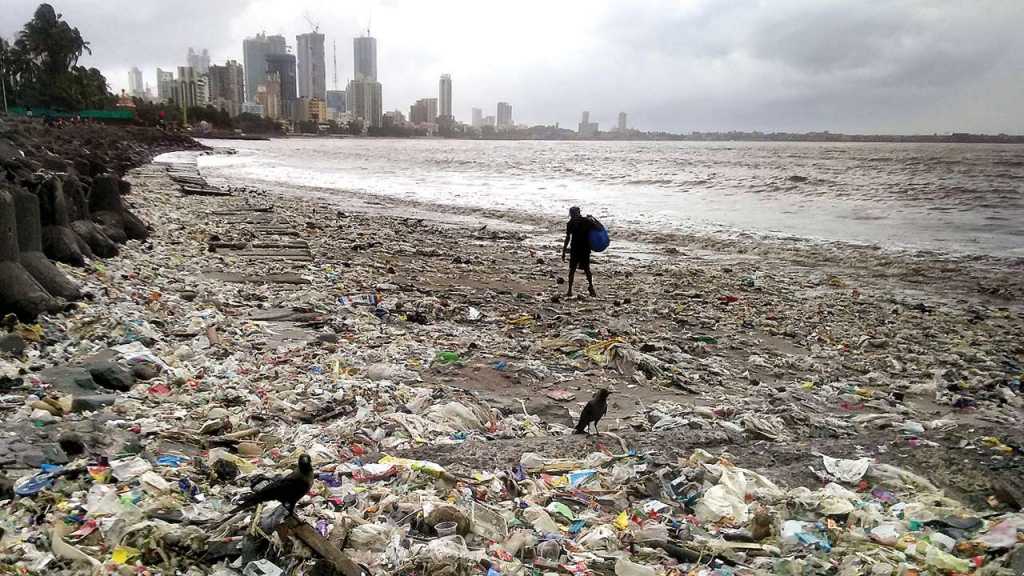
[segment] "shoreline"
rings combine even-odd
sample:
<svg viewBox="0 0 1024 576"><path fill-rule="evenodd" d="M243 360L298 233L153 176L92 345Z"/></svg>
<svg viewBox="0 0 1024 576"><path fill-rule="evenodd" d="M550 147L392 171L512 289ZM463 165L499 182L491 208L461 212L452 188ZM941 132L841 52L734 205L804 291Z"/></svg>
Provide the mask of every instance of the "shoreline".
<svg viewBox="0 0 1024 576"><path fill-rule="evenodd" d="M586 455L603 449L618 455L633 448L646 457L648 479L655 468L684 466L702 450L767 476L785 488L820 487L821 456L868 458L923 474L967 509L986 510L1004 482L1019 495L1024 434L1016 424L1024 412L1020 382L1020 279L937 261L922 264L876 255L857 269L846 251L825 247L811 252L702 240L699 253L665 249L682 239L663 237L652 259L599 256L594 263L599 298L563 299L565 271L555 252L562 238L553 219L532 224L537 233L403 216L409 204L363 198L366 211L260 190L223 197L182 196L163 165L149 163L127 174L134 190L125 202L154 228L150 240L125 244L121 256L79 269L63 268L96 297L75 311L43 320L44 338L29 344L24 386L4 392L4 442L35 436L28 448L0 450L7 471L32 472L24 457L74 433L87 456L137 454L149 463L171 454L193 459L196 464L154 468L168 483L188 478L206 498L190 505L198 518L224 512L229 497L245 492L244 482L218 480L198 473L198 461L213 463L220 447L265 472L283 471L301 448L311 453L318 472L346 478L383 455L427 459L462 477L508 471L529 451L583 465ZM125 393L85 392L60 369L107 357L132 367L146 365ZM568 435L572 416L599 386L614 389L601 437ZM30 395L90 398L92 411L70 411L41 426L33 425ZM326 491L310 496L300 516L337 518ZM346 549L362 561L382 562L380 553ZM22 519L32 508L17 505L3 514ZM902 500L913 501L918 491L892 486ZM343 303L380 295L378 307ZM81 478L59 488L92 490ZM137 506L147 511L158 502L146 495ZM384 522L362 509L361 521ZM82 459L60 448L69 463ZM182 553L179 568L196 560ZM492 506L508 504L491 493Z"/></svg>

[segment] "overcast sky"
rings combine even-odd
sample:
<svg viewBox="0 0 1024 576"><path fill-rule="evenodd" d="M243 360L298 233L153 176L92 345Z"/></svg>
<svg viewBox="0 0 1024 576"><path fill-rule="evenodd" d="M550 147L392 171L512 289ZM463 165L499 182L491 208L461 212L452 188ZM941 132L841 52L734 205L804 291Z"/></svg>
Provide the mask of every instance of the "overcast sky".
<svg viewBox="0 0 1024 576"><path fill-rule="evenodd" d="M328 89L332 88L331 44L336 41L338 85L342 90L352 74L352 38L369 25L377 41L385 110L407 110L416 98L437 96L439 74L452 74L455 116L468 122L472 106L494 115L497 100L511 102L516 123L558 123L574 128L583 109L604 128L611 127L619 110L628 112L630 126L645 130L754 130L928 133L960 131L1024 133L1024 0L580 0L464 0L288 0L62 0L52 4L91 44L93 53L81 62L101 69L116 92L127 87L127 69L141 67L146 83L155 84L155 69L184 65L188 47L208 48L214 63L242 58L242 39L261 31L285 35L292 47L297 34L309 31L308 16L327 37ZM32 15L38 1L2 0L0 35L10 39Z"/></svg>

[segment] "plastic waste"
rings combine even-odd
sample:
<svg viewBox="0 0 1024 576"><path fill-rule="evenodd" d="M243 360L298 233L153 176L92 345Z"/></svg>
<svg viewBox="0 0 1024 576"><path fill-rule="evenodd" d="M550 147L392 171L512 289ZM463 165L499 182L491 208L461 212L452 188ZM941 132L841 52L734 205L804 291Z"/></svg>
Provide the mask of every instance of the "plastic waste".
<svg viewBox="0 0 1024 576"><path fill-rule="evenodd" d="M633 562L624 557L619 557L615 563L615 572L616 576L656 576L657 572L654 568Z"/></svg>

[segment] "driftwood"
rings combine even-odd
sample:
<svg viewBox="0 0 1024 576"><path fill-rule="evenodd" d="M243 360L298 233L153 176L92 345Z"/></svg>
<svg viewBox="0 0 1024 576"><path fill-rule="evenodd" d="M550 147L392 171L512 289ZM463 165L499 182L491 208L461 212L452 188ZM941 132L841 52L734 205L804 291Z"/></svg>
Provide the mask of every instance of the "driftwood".
<svg viewBox="0 0 1024 576"><path fill-rule="evenodd" d="M62 181L51 175L37 187L36 193L39 198L42 232L43 251L49 258L75 266L84 266L85 258L94 256L88 245L71 230L67 202L63 192Z"/></svg>
<svg viewBox="0 0 1024 576"><path fill-rule="evenodd" d="M0 187L0 314L14 313L23 321L31 321L41 313L59 311L62 306L61 302L51 296L20 263L20 252L18 244L17 218L14 195L6 189Z"/></svg>
<svg viewBox="0 0 1024 576"><path fill-rule="evenodd" d="M70 227L89 247L96 256L103 258L110 258L118 255L119 249L116 243L108 237L98 223L92 221L88 198L84 187L79 179L73 175L69 175L64 178L63 185L64 194L68 207L70 221Z"/></svg>
<svg viewBox="0 0 1024 576"><path fill-rule="evenodd" d="M339 548L318 533L313 527L292 515L288 515L282 523L277 526L277 530L283 537L294 536L312 549L331 564L336 571L346 576L369 576L368 572L342 552Z"/></svg>
<svg viewBox="0 0 1024 576"><path fill-rule="evenodd" d="M21 264L31 275L50 295L70 300L75 300L81 297L80 288L53 264L42 251L42 233L40 221L40 208L39 199L36 195L23 190L13 192L15 202L18 244Z"/></svg>

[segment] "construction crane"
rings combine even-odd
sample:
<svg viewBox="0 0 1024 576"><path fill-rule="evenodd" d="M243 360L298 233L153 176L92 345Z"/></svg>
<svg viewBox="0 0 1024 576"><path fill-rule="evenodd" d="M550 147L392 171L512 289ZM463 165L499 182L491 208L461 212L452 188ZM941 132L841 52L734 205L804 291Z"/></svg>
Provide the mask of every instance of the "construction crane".
<svg viewBox="0 0 1024 576"><path fill-rule="evenodd" d="M319 28L319 24L313 21L309 13L304 14L305 19L312 29L313 33L318 33Z"/></svg>

